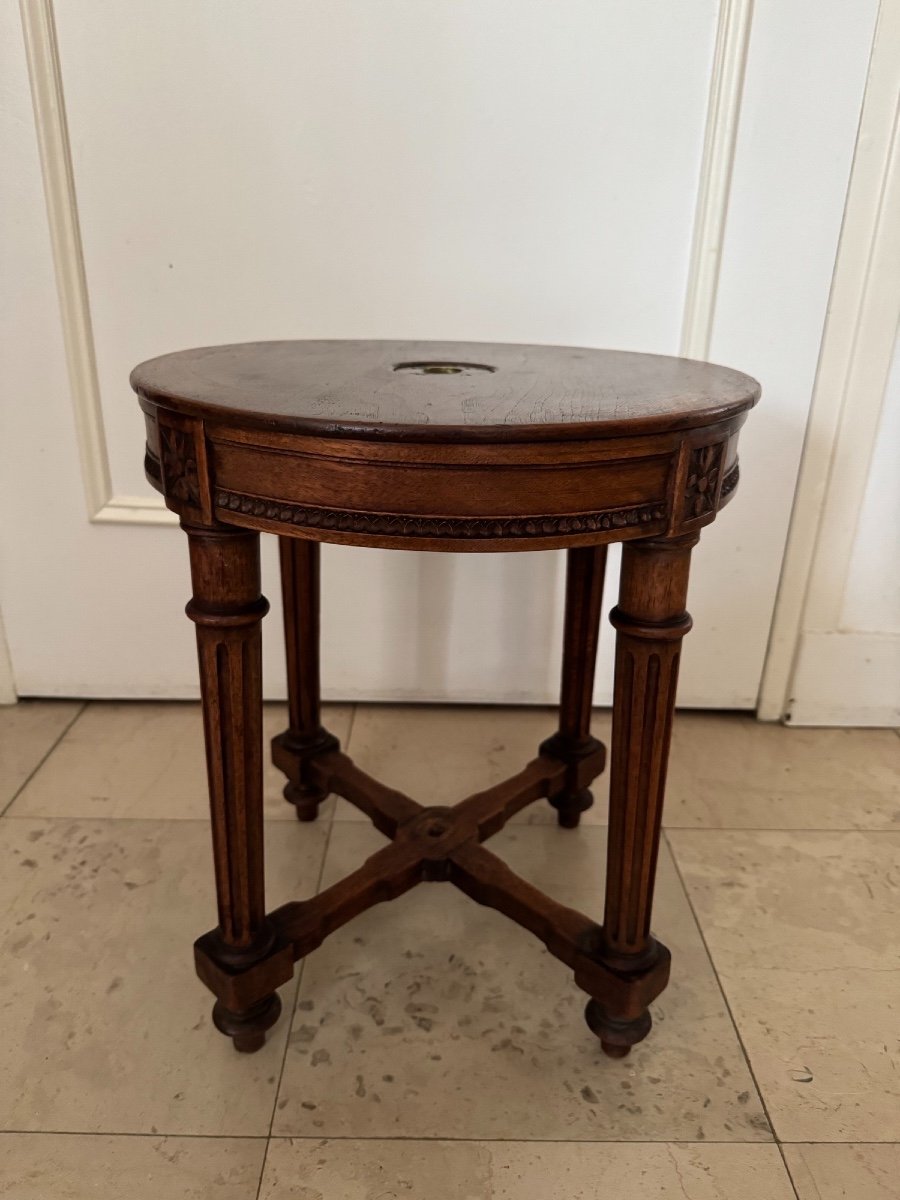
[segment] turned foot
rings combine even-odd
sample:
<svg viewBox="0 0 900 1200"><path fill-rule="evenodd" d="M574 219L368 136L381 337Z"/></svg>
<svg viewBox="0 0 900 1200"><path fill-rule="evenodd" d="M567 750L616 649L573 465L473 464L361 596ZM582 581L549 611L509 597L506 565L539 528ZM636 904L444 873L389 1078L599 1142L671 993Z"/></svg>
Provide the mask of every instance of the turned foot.
<svg viewBox="0 0 900 1200"><path fill-rule="evenodd" d="M577 791L561 793L549 798L549 803L556 809L558 823L561 827L569 829L578 827L582 813L593 805L593 797L590 789L582 789Z"/></svg>
<svg viewBox="0 0 900 1200"><path fill-rule="evenodd" d="M570 829L578 826L581 814L593 805L593 795L587 787L578 787L582 783L589 782L601 772L605 764L605 748L600 741L588 734L582 737L573 738L559 731L543 741L538 748L540 753L566 763L569 768L561 791L549 797L548 802L558 813L558 823L561 827ZM589 770L584 769L584 760L593 760L593 764Z"/></svg>
<svg viewBox="0 0 900 1200"><path fill-rule="evenodd" d="M294 806L298 820L306 822L314 821L317 817L320 805L327 798L328 793L306 782L304 764L315 756L339 749L339 740L322 727L309 736L298 735L289 729L272 739L271 748L273 764L287 776L288 781L283 790L284 799Z"/></svg>
<svg viewBox="0 0 900 1200"><path fill-rule="evenodd" d="M260 1050L265 1042L265 1032L277 1021L282 1009L281 1001L277 994L273 993L243 1012L236 1013L228 1009L218 1000L214 1006L212 1016L215 1027L225 1035L231 1037L236 1051L250 1053Z"/></svg>
<svg viewBox="0 0 900 1200"><path fill-rule="evenodd" d="M590 1029L600 1039L602 1051L611 1058L622 1058L628 1055L632 1046L644 1039L650 1032L652 1021L649 1011L645 1010L638 1018L631 1020L618 1020L608 1015L596 1000L590 999L586 1005L585 1018Z"/></svg>
<svg viewBox="0 0 900 1200"><path fill-rule="evenodd" d="M283 789L283 797L295 808L297 819L303 822L310 822L316 820L321 803L327 799L327 793L309 786L288 782Z"/></svg>

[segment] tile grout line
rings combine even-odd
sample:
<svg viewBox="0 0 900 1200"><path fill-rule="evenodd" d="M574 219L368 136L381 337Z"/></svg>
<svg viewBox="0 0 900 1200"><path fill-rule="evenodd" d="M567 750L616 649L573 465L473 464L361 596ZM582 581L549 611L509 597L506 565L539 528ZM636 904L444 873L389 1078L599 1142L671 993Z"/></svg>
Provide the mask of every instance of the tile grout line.
<svg viewBox="0 0 900 1200"><path fill-rule="evenodd" d="M306 963L306 955L301 962L292 994L292 1000L283 1054L274 1091L273 1101L268 1130L265 1136L265 1148L262 1158L255 1200L259 1200L263 1183L279 1096L290 1045L290 1039L298 998ZM321 888L327 856L330 845L335 822L334 808L327 829L314 895L318 894ZM354 703L352 708L346 738L348 749L352 734L357 707Z"/></svg>
<svg viewBox="0 0 900 1200"><path fill-rule="evenodd" d="M525 1146L556 1145L575 1146L579 1145L598 1146L678 1145L693 1146L719 1145L748 1147L797 1146L900 1146L900 1141L797 1141L773 1142L722 1139L644 1138L629 1139L619 1138L565 1138L465 1137L449 1135L408 1135L322 1134L312 1135L280 1134L270 1136L269 1140L311 1142L430 1142L478 1145L483 1144L507 1144ZM191 1137L196 1135L166 1135L135 1134L123 1136L150 1136ZM197 1135L215 1139L226 1135ZM258 1141L265 1135L254 1135ZM96 1135L101 1136L122 1136L118 1135ZM247 1137L252 1135L235 1135Z"/></svg>
<svg viewBox="0 0 900 1200"><path fill-rule="evenodd" d="M283 1053L273 1093L273 1100L268 1129L265 1135L265 1148L260 1167L260 1171L255 1200L259 1200L268 1156L268 1150L272 1137L272 1130L285 1068L290 1045L290 1040L302 978L305 972L306 955L301 962L291 994L290 1012L287 1016L287 1027ZM325 862L330 844L334 821L332 816L326 835L319 872L314 895L319 893L324 872Z"/></svg>
<svg viewBox="0 0 900 1200"><path fill-rule="evenodd" d="M175 817L171 816L143 817L120 816L114 817L68 812L64 814L43 814L39 812L11 812L7 811L56 748L78 718L74 719L19 788L0 815L10 821L126 821L140 822L167 821L177 824L209 824L209 817ZM706 826L663 826L662 833L783 833L787 834L806 833L855 833L900 834L898 827L844 826ZM505 823L518 829L556 829L556 821L518 821L515 817ZM340 818L336 824L351 824L368 820L365 816L354 816L358 810L352 809L354 815ZM271 822L290 824L296 817L278 817L270 815L265 819ZM608 829L608 823L596 824L584 821L583 829Z"/></svg>
<svg viewBox="0 0 900 1200"><path fill-rule="evenodd" d="M732 1025L762 1107L780 1158L796 1200L801 1200L791 1173L762 1089L759 1083L724 986L720 976L683 874L675 850L666 832L665 837L666 845L675 867L676 873L689 907Z"/></svg>
<svg viewBox="0 0 900 1200"><path fill-rule="evenodd" d="M900 833L896 824L889 826L672 826L668 825L663 827L667 833Z"/></svg>
<svg viewBox="0 0 900 1200"><path fill-rule="evenodd" d="M84 700L74 715L62 730L47 750L13 794L9 801L0 811L0 817L6 816L8 811L31 781L47 761L61 742L87 709L89 702Z"/></svg>
<svg viewBox="0 0 900 1200"><path fill-rule="evenodd" d="M483 1143L521 1145L616 1145L627 1146L650 1145L679 1145L694 1146L717 1145L755 1147L770 1147L776 1142L716 1139L650 1138L567 1138L464 1137L449 1135L427 1135L281 1134L277 1135L224 1133L149 1132L70 1129L9 1129L0 1129L0 1141L5 1136L101 1138L151 1138L155 1140L263 1141L334 1142L432 1142L479 1145ZM898 1146L900 1141L852 1141L784 1141L783 1146Z"/></svg>
<svg viewBox="0 0 900 1200"><path fill-rule="evenodd" d="M788 1179L796 1200L800 1200L800 1198L794 1178L793 1174L787 1161L782 1143L776 1138L776 1145Z"/></svg>

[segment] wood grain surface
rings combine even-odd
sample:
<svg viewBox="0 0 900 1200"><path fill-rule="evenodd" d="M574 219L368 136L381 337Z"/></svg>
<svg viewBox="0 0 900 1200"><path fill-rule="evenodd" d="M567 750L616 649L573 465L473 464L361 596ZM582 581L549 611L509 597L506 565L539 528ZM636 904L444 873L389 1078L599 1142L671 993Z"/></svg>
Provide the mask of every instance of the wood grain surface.
<svg viewBox="0 0 900 1200"><path fill-rule="evenodd" d="M696 428L746 410L758 400L759 386L753 379L729 368L678 358L590 348L478 343L379 341L279 341L198 348L165 355L140 364L131 374L132 385L142 398L181 413L203 417L227 416L235 425L298 432L418 441L475 440L479 441L554 440Z"/></svg>

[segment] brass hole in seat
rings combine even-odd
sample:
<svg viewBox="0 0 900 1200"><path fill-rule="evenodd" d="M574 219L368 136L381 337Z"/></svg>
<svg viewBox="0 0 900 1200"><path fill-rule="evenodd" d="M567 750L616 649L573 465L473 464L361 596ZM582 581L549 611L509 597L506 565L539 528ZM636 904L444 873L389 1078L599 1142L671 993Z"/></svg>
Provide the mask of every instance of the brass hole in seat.
<svg viewBox="0 0 900 1200"><path fill-rule="evenodd" d="M431 361L423 362L409 362L397 364L393 367L393 371L404 371L427 375L452 375L474 371L494 372L496 368L485 364Z"/></svg>

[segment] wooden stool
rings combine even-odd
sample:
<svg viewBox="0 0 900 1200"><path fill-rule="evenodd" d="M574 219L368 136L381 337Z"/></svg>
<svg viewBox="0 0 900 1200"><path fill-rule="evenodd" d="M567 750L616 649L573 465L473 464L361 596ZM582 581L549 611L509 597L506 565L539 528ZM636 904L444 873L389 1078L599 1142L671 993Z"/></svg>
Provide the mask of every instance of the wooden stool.
<svg viewBox="0 0 900 1200"><path fill-rule="evenodd" d="M608 1055L623 1056L651 1030L648 1005L667 986L670 953L650 935L651 908L681 639L692 624L685 607L691 549L738 484L737 435L760 390L753 380L729 369L681 359L586 349L512 345L326 341L249 344L190 350L147 361L131 374L147 424L146 471L188 534L193 590L187 612L197 627L219 924L195 943L197 973L215 995L214 1024L242 1051L258 1050L281 1008L276 989L291 978L295 964L350 918L425 881L447 881L528 929L574 971L575 983L588 994L587 1022ZM449 807L424 805L376 781L353 764L319 720L319 541L361 546L452 552L568 550L560 724L518 775ZM269 606L260 591L259 530L279 534L288 666L289 728L272 742L273 760L288 778L285 795L305 822L332 791L357 806L390 841L349 876L316 896L265 912L263 867L261 621ZM607 543L624 542L619 600L610 617L617 633L606 892L603 926L541 894L482 845L517 812L542 797L554 807L561 825L572 829L592 802L589 784L604 769L605 747L590 734L591 701Z"/></svg>

